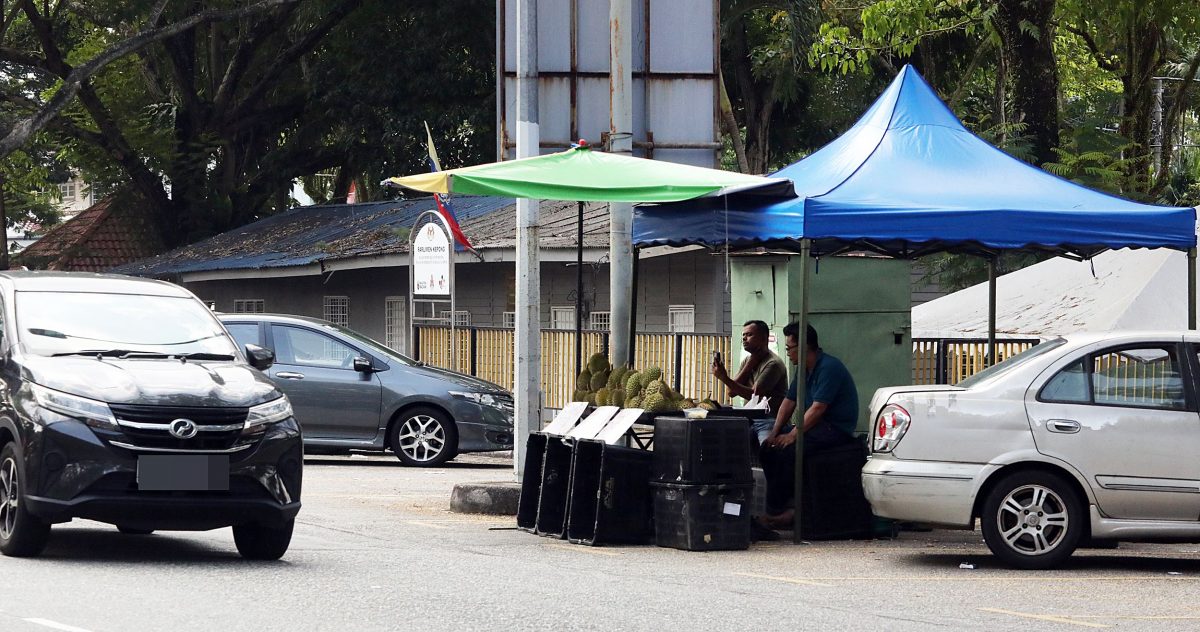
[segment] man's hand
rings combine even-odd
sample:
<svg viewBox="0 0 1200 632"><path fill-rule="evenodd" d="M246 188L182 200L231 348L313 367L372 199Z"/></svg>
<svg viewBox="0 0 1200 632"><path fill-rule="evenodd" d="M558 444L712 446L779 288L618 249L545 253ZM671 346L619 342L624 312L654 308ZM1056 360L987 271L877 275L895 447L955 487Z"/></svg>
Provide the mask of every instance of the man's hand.
<svg viewBox="0 0 1200 632"><path fill-rule="evenodd" d="M796 429L794 428L789 432L781 435L776 438L774 442L774 447L783 448L790 446L795 443L797 438Z"/></svg>
<svg viewBox="0 0 1200 632"><path fill-rule="evenodd" d="M715 362L712 364L711 371L712 375L716 377L719 381L726 382L729 378L727 371L721 362Z"/></svg>
<svg viewBox="0 0 1200 632"><path fill-rule="evenodd" d="M767 446L773 446L777 440L779 435L777 431L773 428L764 439L762 443Z"/></svg>

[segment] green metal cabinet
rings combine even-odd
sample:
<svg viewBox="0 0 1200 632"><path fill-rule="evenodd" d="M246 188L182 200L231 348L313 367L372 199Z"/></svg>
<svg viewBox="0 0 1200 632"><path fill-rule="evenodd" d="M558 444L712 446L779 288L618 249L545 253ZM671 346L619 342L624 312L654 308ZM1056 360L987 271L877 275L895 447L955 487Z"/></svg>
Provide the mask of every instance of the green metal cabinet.
<svg viewBox="0 0 1200 632"><path fill-rule="evenodd" d="M809 322L817 329L822 349L844 361L855 380L860 400L859 431L866 431L870 427L868 404L877 387L911 384L912 349L911 338L911 264L907 261L874 257L845 256L823 258L810 263L812 285L809 294ZM733 367L741 360L740 339L741 323L750 320L765 320L771 329L776 353L786 359L783 327L798 318L802 287L798 256L747 255L732 257L730 266L731 310L735 356L729 364Z"/></svg>

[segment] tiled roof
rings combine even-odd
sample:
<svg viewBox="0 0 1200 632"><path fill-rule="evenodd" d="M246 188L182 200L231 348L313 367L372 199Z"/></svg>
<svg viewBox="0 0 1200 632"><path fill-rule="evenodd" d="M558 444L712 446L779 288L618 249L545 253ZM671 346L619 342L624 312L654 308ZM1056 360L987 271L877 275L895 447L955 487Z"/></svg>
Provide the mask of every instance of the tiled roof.
<svg viewBox="0 0 1200 632"><path fill-rule="evenodd" d="M251 270L303 266L321 262L408 252L408 231L421 213L434 208L432 197L412 200L300 207L155 257L119 267L114 272L146 276L165 277L183 273L229 270ZM464 232L478 250L515 248L515 201L509 198L455 197L453 207ZM577 203L544 201L541 206L539 242L544 249L575 248L577 239ZM607 204L591 203L585 205L584 247L608 248L608 223Z"/></svg>
<svg viewBox="0 0 1200 632"><path fill-rule="evenodd" d="M23 250L19 256L20 263L33 268L68 271L103 271L156 254L162 250L161 240L149 221L142 206L135 202L127 202L125 197L110 196L49 231L41 238Z"/></svg>

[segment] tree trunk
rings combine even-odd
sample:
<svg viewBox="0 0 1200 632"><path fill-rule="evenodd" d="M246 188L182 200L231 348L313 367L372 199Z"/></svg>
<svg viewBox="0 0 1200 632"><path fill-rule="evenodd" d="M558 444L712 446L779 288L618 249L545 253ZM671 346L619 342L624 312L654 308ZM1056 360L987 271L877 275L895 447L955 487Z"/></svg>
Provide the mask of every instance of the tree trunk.
<svg viewBox="0 0 1200 632"><path fill-rule="evenodd" d="M1033 161L1039 165L1055 161L1057 157L1054 150L1059 144L1058 80L1057 61L1054 52L1054 16L1055 0L999 0L993 22L1000 38L1004 57L1008 63L1008 71L1012 74L1014 120L1023 122L1026 126L1025 133L1031 140Z"/></svg>
<svg viewBox="0 0 1200 632"><path fill-rule="evenodd" d="M1120 124L1119 134L1131 145L1127 155L1125 175L1127 193L1144 196L1149 193L1151 182L1152 156L1151 137L1152 133L1151 118L1154 105L1154 76L1162 64L1162 51L1163 29L1157 24L1152 22L1132 23L1126 31L1126 60L1122 77L1123 93L1123 117Z"/></svg>
<svg viewBox="0 0 1200 632"><path fill-rule="evenodd" d="M997 66L994 90L994 109L997 132L997 144L1002 147L1007 144L1007 128L1008 124L1007 111L1007 88L1008 74L1007 69L1008 65L1007 54L1002 46L1001 48Z"/></svg>
<svg viewBox="0 0 1200 632"><path fill-rule="evenodd" d="M723 73L718 78L720 85L720 119L722 126L729 138L736 157L739 169L743 173L751 173L748 162L745 146L741 135L741 131L736 119L726 88Z"/></svg>
<svg viewBox="0 0 1200 632"><path fill-rule="evenodd" d="M3 237L3 251L0 255L0 270L8 270L10 267L10 255L7 240L7 211L6 211L4 190L6 185L5 174L0 170L0 233Z"/></svg>

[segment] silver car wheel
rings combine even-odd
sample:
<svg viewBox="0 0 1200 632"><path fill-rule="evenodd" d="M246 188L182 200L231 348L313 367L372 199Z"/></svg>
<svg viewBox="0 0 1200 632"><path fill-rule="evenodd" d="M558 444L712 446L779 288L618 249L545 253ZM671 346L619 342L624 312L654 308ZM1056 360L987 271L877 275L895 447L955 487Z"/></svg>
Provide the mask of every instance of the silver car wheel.
<svg viewBox="0 0 1200 632"><path fill-rule="evenodd" d="M14 531L19 505L19 485L16 462L11 458L7 458L0 465L0 538L7 540L11 538Z"/></svg>
<svg viewBox="0 0 1200 632"><path fill-rule="evenodd" d="M1068 532L1069 520L1066 503L1055 491L1041 485L1031 484L1018 487L1007 494L997 510L996 518L999 532L1005 543L1012 551L1025 555L1042 555L1052 551L1060 545Z"/></svg>
<svg viewBox="0 0 1200 632"><path fill-rule="evenodd" d="M400 450L411 459L418 462L428 462L438 457L446 449L446 437L445 430L440 422L431 416L418 414L407 419L403 423L397 437Z"/></svg>

